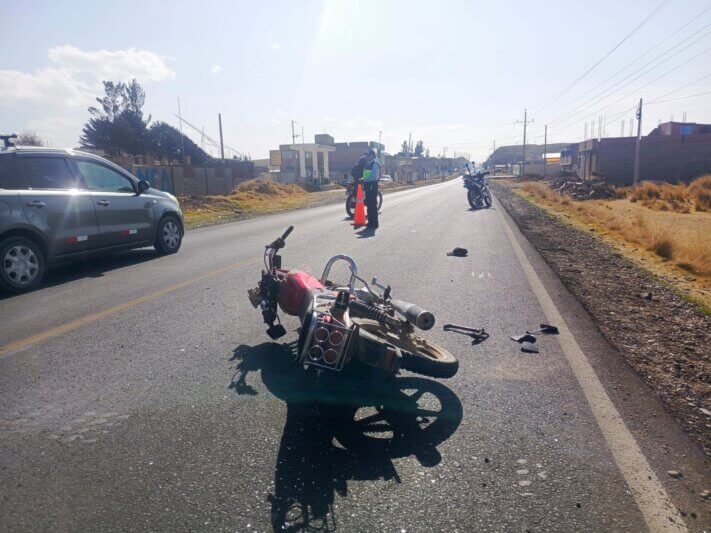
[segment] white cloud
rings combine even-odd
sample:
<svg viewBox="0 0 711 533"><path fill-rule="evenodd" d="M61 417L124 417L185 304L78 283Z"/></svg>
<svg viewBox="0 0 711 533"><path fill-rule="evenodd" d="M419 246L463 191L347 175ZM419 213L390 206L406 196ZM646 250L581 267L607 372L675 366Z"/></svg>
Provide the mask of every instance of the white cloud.
<svg viewBox="0 0 711 533"><path fill-rule="evenodd" d="M279 119L275 118L268 118L267 121L270 124L274 125L278 125L282 122Z"/></svg>
<svg viewBox="0 0 711 533"><path fill-rule="evenodd" d="M281 47L279 43L273 42L271 45L271 49L276 50L280 50Z"/></svg>
<svg viewBox="0 0 711 533"><path fill-rule="evenodd" d="M0 69L0 107L11 111L12 122L17 122L17 129L34 128L39 135L53 142L55 146L74 146L87 116L86 108L95 103L95 98L103 93L102 80L125 81L135 78L141 83L161 81L174 78L175 74L168 65L168 60L151 51L135 49L86 51L70 45L61 45L48 50L48 63L32 72Z"/></svg>
<svg viewBox="0 0 711 533"><path fill-rule="evenodd" d="M59 104L72 107L87 105L101 91L101 80L125 81L135 78L141 82L172 79L175 75L163 58L152 52L133 48L115 51L102 50L96 51L84 51L69 44L52 48L48 51L49 65L31 73L14 70L0 70L0 100L11 101L29 101L35 103Z"/></svg>
<svg viewBox="0 0 711 533"><path fill-rule="evenodd" d="M135 78L142 82L149 81L157 81L174 78L175 74L167 65L163 58L153 52L131 48L124 50L111 51L107 50L89 51L83 51L71 45L64 45L49 49L49 58L51 62L62 68L78 74L84 73L95 76L103 80L123 81Z"/></svg>
<svg viewBox="0 0 711 533"><path fill-rule="evenodd" d="M223 69L223 67L219 65L213 65L210 71L211 74L213 75L217 75L221 73Z"/></svg>

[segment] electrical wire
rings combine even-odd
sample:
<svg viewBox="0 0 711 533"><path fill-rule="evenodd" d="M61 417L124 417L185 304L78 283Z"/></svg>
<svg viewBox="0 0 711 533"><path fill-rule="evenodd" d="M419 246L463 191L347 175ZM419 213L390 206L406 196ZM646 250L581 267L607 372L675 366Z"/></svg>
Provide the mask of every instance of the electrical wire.
<svg viewBox="0 0 711 533"><path fill-rule="evenodd" d="M663 100L655 100L647 103L644 105L652 105L662 103L677 101L684 100L706 95L711 95L711 91L707 91L705 92L699 93L682 97L675 98Z"/></svg>
<svg viewBox="0 0 711 533"><path fill-rule="evenodd" d="M711 47L705 49L699 53L680 64L667 71L650 81L644 84L633 91L623 96L586 116L582 119L573 119L578 121L582 120L586 120L591 117L592 117L609 108L620 101L630 97L637 93L642 89L648 86L662 78L668 75L708 52L711 51ZM563 124L570 123L570 119L567 119L557 124Z"/></svg>
<svg viewBox="0 0 711 533"><path fill-rule="evenodd" d="M694 41L688 44L673 54L657 64L645 70L640 74L619 87L614 91L606 95L604 94L647 67L661 57L665 55L690 38L696 35L699 31L676 45L665 52L657 56L649 62L635 71L629 74L595 96L589 99L574 109L563 114L553 120L548 122L548 126L564 122L570 118L603 101L643 77L650 72L664 64L706 37L711 35L711 30ZM711 22L699 30L700 31L711 25Z"/></svg>
<svg viewBox="0 0 711 533"><path fill-rule="evenodd" d="M536 109L536 113L539 113L570 90L576 85L613 53L623 44L648 22L662 9L672 0L663 0L652 12L619 42L600 59L581 75L567 86L560 92L542 104L540 108Z"/></svg>

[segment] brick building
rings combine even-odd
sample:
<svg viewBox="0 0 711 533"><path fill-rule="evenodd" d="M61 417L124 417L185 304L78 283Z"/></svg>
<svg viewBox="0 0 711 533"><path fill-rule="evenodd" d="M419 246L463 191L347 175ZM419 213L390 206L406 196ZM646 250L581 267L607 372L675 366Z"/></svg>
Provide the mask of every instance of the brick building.
<svg viewBox="0 0 711 533"><path fill-rule="evenodd" d="M711 173L711 125L668 122L660 125L640 141L640 179L674 182L688 182L703 174ZM601 179L617 185L628 185L632 183L633 177L635 145L636 140L634 137L592 139L577 144L577 157L572 146L562 152L562 170L576 172L582 179Z"/></svg>
<svg viewBox="0 0 711 533"><path fill-rule="evenodd" d="M350 176L351 169L368 149L374 149L380 158L384 152L384 145L373 141L336 142L332 136L324 133L315 135L315 142L319 144L333 147L336 150L329 154L329 160L330 168L334 181L342 181L344 174Z"/></svg>

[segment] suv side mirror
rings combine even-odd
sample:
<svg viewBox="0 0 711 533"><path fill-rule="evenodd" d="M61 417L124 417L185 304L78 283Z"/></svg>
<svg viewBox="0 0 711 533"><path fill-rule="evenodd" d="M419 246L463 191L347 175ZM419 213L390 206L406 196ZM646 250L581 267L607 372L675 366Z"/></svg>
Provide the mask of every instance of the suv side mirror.
<svg viewBox="0 0 711 533"><path fill-rule="evenodd" d="M150 188L150 184L145 180L139 180L137 186L137 194L141 194L145 192Z"/></svg>

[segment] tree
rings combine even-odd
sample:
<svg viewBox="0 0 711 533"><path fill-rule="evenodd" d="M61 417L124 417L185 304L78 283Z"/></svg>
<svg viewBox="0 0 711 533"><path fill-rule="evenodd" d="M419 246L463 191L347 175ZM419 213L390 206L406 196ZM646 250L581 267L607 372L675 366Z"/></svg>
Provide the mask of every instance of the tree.
<svg viewBox="0 0 711 533"><path fill-rule="evenodd" d="M25 130L19 134L15 144L19 146L44 146L43 140L37 135L36 131L32 130Z"/></svg>
<svg viewBox="0 0 711 533"><path fill-rule="evenodd" d="M430 150L431 149L427 148L425 150L425 157L429 158L430 156Z"/></svg>
<svg viewBox="0 0 711 533"><path fill-rule="evenodd" d="M120 82L104 81L104 96L96 98L101 108L93 106L87 109L91 117L83 128L83 132L80 138L80 145L84 147L103 150L112 155L116 155L122 152L133 154L145 154L148 143L148 127L151 117L144 119L142 109L145 102L145 91L135 79L128 83Z"/></svg>
<svg viewBox="0 0 711 533"><path fill-rule="evenodd" d="M425 151L423 141L419 140L416 144L414 150L414 156L417 157L421 157Z"/></svg>
<svg viewBox="0 0 711 533"><path fill-rule="evenodd" d="M159 121L153 124L148 131L148 151L160 157L164 156L169 159L182 159L182 147L184 144L185 150L185 155L190 156L193 163L197 164L201 164L209 160L210 156L188 137L186 136L181 137L181 132L174 127L164 122Z"/></svg>
<svg viewBox="0 0 711 533"><path fill-rule="evenodd" d="M406 140L402 143L400 152L396 155L406 156L410 156L409 149L409 145L407 140Z"/></svg>

